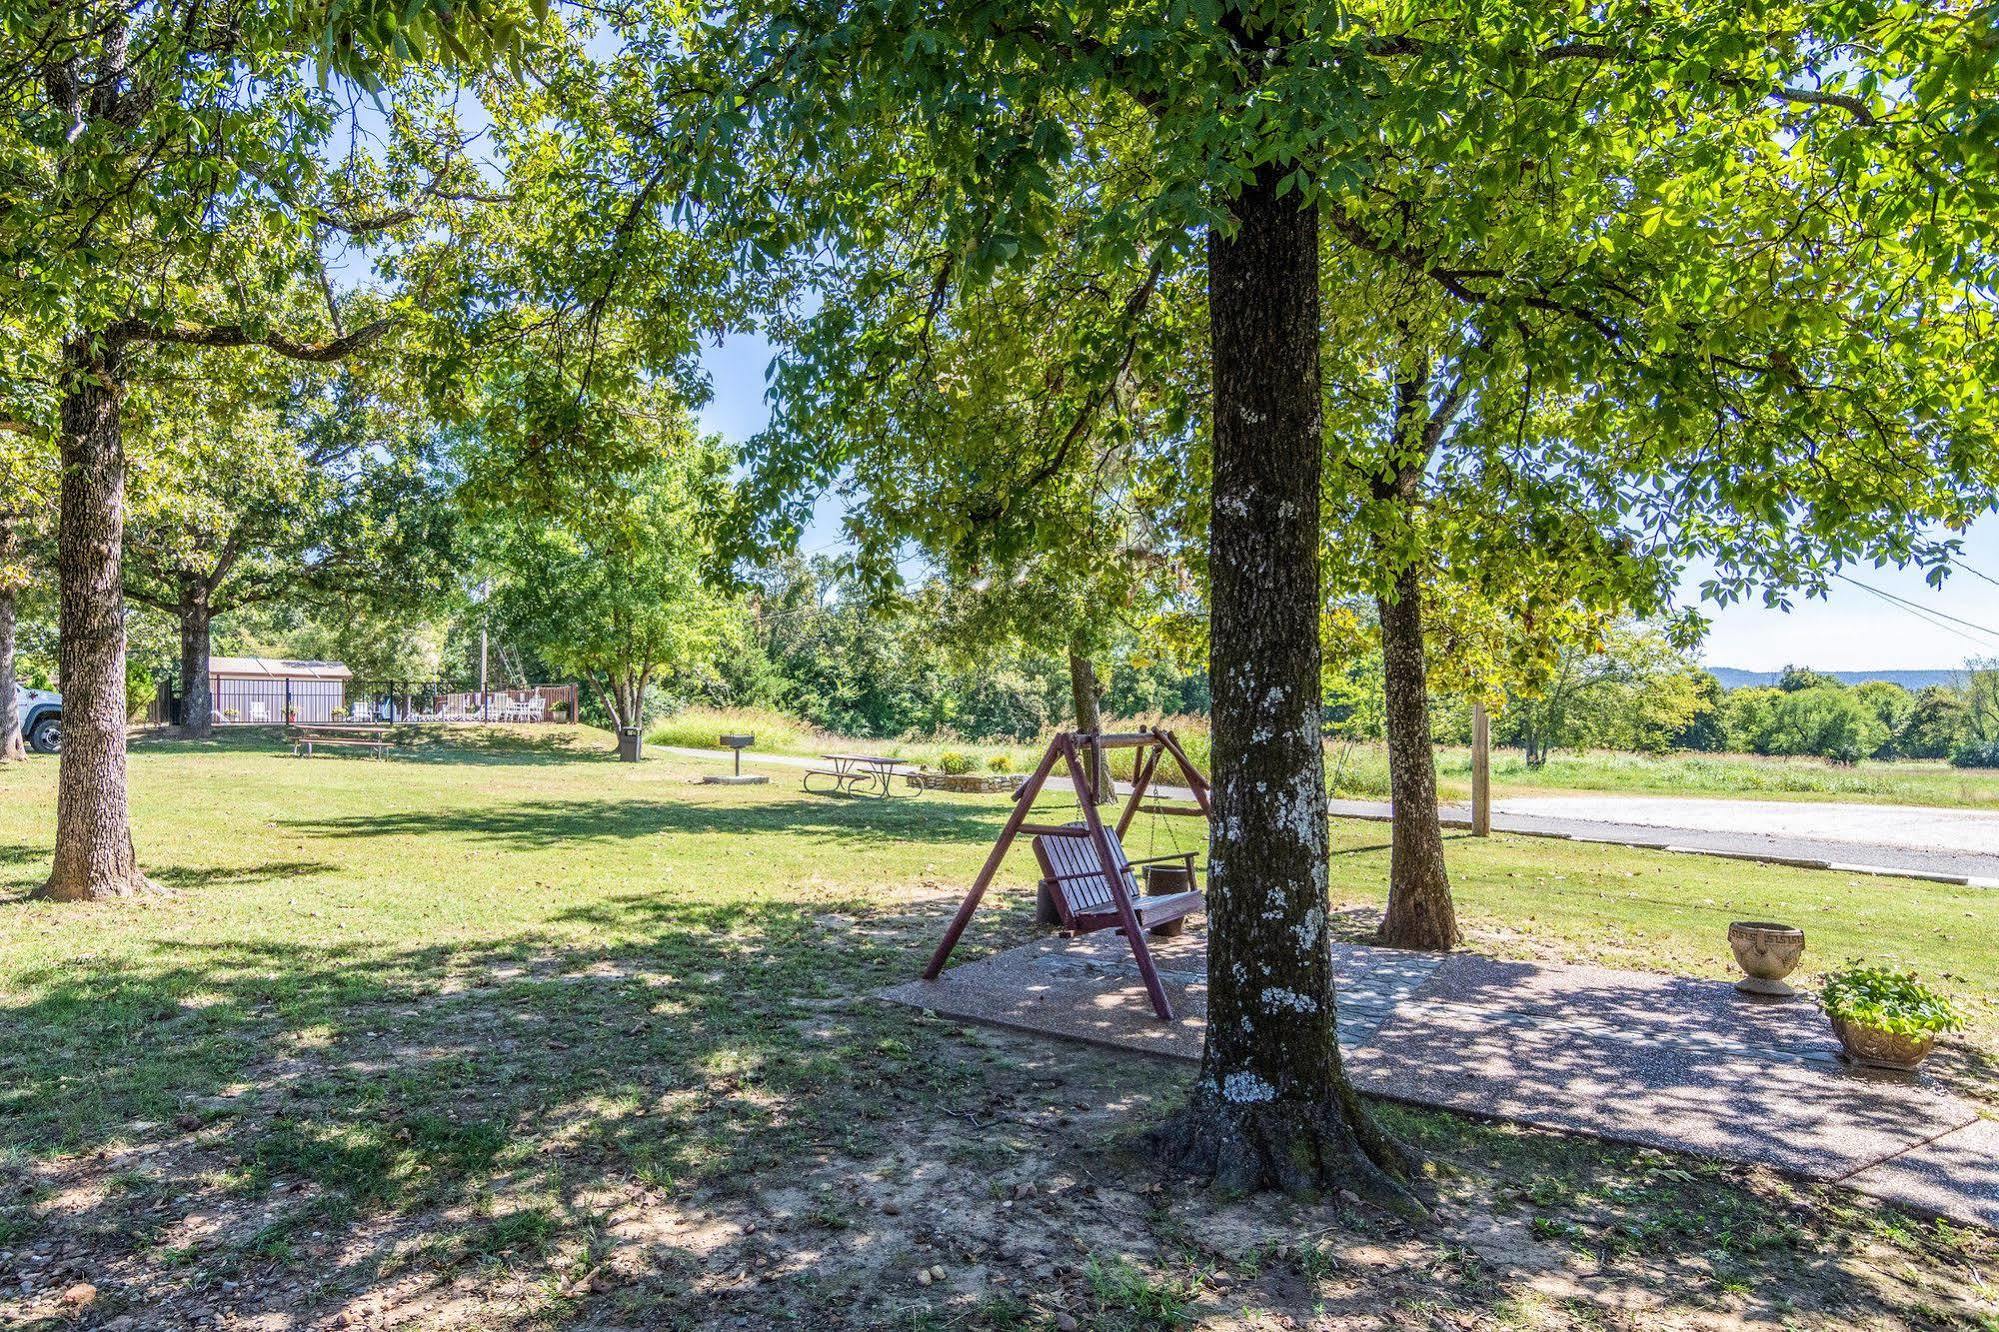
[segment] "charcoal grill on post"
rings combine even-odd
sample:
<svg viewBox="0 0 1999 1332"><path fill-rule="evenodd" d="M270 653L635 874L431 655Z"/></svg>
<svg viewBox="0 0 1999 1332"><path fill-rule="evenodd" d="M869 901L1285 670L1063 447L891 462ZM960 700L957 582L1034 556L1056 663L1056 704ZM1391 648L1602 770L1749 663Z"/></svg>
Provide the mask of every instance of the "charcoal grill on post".
<svg viewBox="0 0 1999 1332"><path fill-rule="evenodd" d="M705 776L702 781L709 784L764 784L770 779L764 775L744 775L741 770L741 751L754 745L754 734L721 734L719 741L721 745L734 751L734 773L729 776Z"/></svg>

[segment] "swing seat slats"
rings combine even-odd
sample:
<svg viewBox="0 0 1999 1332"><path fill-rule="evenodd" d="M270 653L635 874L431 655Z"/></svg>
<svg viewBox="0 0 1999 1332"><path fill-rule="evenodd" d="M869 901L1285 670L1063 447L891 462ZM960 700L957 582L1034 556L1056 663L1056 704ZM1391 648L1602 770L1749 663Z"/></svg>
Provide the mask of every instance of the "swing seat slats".
<svg viewBox="0 0 1999 1332"><path fill-rule="evenodd" d="M1120 882L1114 886L1107 877L1084 824L1076 822L1034 837L1032 844L1043 873L1042 883L1063 927L1078 933L1120 925L1114 890L1128 898L1140 925L1159 934L1186 916L1203 909L1205 902L1202 892L1190 891L1146 897L1139 894L1135 869L1148 864L1184 863L1191 883L1194 875L1194 852L1132 860L1127 857L1117 835L1106 828L1105 835L1118 864Z"/></svg>

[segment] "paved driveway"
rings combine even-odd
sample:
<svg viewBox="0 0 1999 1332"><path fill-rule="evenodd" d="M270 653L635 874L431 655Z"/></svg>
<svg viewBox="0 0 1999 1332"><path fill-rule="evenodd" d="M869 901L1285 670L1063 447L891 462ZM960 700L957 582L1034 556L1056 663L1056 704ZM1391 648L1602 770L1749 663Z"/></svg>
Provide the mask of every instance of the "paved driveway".
<svg viewBox="0 0 1999 1332"><path fill-rule="evenodd" d="M1503 830L1813 864L1821 867L1902 873L1999 888L1999 811L1836 803L1616 796L1507 797L1495 802L1495 827ZM1445 814L1468 817L1468 810L1450 810Z"/></svg>
<svg viewBox="0 0 1999 1332"><path fill-rule="evenodd" d="M1551 818L1613 823L1664 829L1692 829L1720 833L1754 834L1907 849L1960 852L1999 858L1999 811L1860 804L1641 796L1578 795L1510 797L1495 802L1496 812Z"/></svg>

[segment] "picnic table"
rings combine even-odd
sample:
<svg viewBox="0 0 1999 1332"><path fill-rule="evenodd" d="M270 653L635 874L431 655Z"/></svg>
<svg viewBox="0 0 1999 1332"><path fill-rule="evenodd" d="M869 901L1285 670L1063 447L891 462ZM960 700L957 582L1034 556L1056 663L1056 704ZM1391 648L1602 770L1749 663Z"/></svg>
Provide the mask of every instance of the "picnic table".
<svg viewBox="0 0 1999 1332"><path fill-rule="evenodd" d="M824 793L872 796L887 799L891 794L896 775L913 776L914 766L905 760L867 754L821 754L820 761L828 766L807 769L802 778L803 789L812 792L811 780L816 777L830 780L830 785ZM920 793L921 787L912 782L912 791Z"/></svg>
<svg viewBox="0 0 1999 1332"><path fill-rule="evenodd" d="M294 725L288 728L287 735L293 743L293 755L311 757L316 747L347 748L365 748L376 758L383 757L392 744L391 735L392 728L388 726L331 724L327 725Z"/></svg>

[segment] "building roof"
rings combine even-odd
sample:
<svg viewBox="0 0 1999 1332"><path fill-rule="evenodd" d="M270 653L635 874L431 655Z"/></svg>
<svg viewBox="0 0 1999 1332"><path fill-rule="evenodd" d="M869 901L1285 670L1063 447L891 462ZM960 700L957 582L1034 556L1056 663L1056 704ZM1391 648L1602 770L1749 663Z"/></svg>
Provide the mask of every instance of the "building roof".
<svg viewBox="0 0 1999 1332"><path fill-rule="evenodd" d="M341 662L277 659L255 657L210 657L209 670L211 675L220 675L302 679L323 679L346 680L352 678L352 672Z"/></svg>

